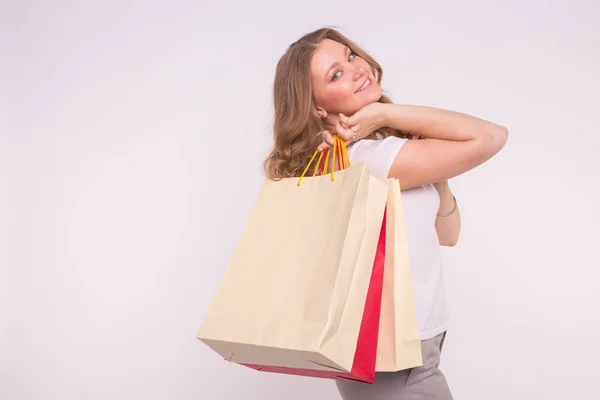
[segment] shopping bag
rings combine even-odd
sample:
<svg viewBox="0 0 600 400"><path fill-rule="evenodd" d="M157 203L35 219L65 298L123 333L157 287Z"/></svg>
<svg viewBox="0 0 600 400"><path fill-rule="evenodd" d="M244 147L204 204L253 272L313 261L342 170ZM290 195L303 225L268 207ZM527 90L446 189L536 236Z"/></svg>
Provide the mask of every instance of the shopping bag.
<svg viewBox="0 0 600 400"><path fill-rule="evenodd" d="M331 174L298 179L294 178L265 182L233 255L228 268L198 332L197 337L227 360L264 371L337 379L352 379L373 383L374 376L385 257L385 210L389 188L385 183L371 176L366 165L362 164L334 172L336 149L343 145L336 141L333 151Z"/></svg>
<svg viewBox="0 0 600 400"><path fill-rule="evenodd" d="M400 186L398 179L390 179L386 180L388 187L386 245L386 254L381 313L378 343L376 371L387 372L402 370L423 365L421 347L421 338L418 326L411 266Z"/></svg>

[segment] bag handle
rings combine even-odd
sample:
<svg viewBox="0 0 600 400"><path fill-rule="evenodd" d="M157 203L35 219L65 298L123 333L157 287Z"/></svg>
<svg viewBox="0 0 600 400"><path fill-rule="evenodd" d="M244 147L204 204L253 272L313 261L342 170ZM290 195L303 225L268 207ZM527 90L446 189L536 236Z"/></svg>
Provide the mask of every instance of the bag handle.
<svg viewBox="0 0 600 400"><path fill-rule="evenodd" d="M347 148L344 141L340 138L336 136L339 154L338 152L338 165L340 169L344 169L351 166L351 164L347 149Z"/></svg>
<svg viewBox="0 0 600 400"><path fill-rule="evenodd" d="M333 136L334 142L331 164L331 180L335 181L335 168L336 152L337 156L338 166L340 170L351 166L350 160L345 143L339 136ZM325 151L325 155L323 158L323 153L316 150L303 172L298 181L297 186L300 186L303 179L316 157L317 153L320 153L320 155L314 169L312 176L321 175L327 172L329 161L330 148Z"/></svg>

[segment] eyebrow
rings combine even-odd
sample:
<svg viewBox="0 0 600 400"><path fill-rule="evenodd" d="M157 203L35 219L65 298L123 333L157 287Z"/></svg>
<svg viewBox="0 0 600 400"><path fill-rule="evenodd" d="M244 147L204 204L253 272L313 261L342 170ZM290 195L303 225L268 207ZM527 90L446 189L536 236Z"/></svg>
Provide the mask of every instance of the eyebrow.
<svg viewBox="0 0 600 400"><path fill-rule="evenodd" d="M331 65L327 71L325 75L325 81L329 80L328 79L329 74L331 71L333 69L341 65L340 64L337 60L336 62ZM344 48L344 55L347 55L349 51L350 53L350 48L346 46Z"/></svg>

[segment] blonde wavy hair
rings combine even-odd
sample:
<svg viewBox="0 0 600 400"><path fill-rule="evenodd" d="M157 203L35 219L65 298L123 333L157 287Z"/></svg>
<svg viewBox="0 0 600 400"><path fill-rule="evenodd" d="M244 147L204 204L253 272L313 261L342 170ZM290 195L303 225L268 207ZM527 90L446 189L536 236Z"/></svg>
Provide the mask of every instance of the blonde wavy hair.
<svg viewBox="0 0 600 400"><path fill-rule="evenodd" d="M381 84L383 71L379 63L366 52L356 44L334 29L327 27L308 33L292 44L278 62L273 87L274 117L274 143L272 151L266 160L264 165L267 177L274 180L300 176L318 145L323 141L319 133L327 128L324 122L314 114L315 106L310 71L310 65L312 57L321 42L326 38L340 43L350 48L352 52L368 62L378 83ZM390 136L409 137L401 131L386 128L371 134L368 138L384 138ZM384 103L392 102L387 96L383 95L378 101Z"/></svg>

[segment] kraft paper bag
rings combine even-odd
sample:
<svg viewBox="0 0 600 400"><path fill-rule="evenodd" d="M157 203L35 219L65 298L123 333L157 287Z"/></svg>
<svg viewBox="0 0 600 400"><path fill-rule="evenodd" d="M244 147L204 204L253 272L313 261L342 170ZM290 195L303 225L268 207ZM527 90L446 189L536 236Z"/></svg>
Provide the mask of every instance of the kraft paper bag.
<svg viewBox="0 0 600 400"><path fill-rule="evenodd" d="M227 360L261 370L338 379L354 379L367 382L373 382L383 279L380 271L384 267L385 255L375 256L386 249L384 216L389 186L370 175L365 163L330 174L304 178L299 186L297 177L265 182L220 286L196 336ZM370 340L370 347L359 346L359 336L364 341ZM360 355L363 347L373 354ZM364 318L371 327L365 328Z"/></svg>
<svg viewBox="0 0 600 400"><path fill-rule="evenodd" d="M402 201L400 185L398 180L394 179L386 180L388 188L386 243L386 254L381 314L378 344L376 371L389 372L402 370L423 365L421 349L421 340L417 318L412 275Z"/></svg>
<svg viewBox="0 0 600 400"><path fill-rule="evenodd" d="M386 230L385 213L379 240L363 313L352 367L350 371L332 371L312 370L286 367L269 366L254 364L242 364L257 370L289 374L346 380L359 381L370 383L374 382L377 351L378 332L381 307L381 300L385 259Z"/></svg>

